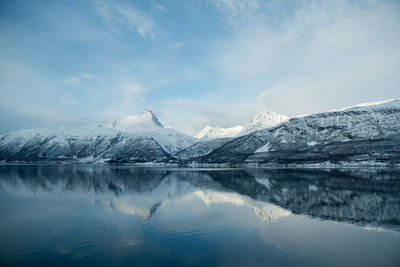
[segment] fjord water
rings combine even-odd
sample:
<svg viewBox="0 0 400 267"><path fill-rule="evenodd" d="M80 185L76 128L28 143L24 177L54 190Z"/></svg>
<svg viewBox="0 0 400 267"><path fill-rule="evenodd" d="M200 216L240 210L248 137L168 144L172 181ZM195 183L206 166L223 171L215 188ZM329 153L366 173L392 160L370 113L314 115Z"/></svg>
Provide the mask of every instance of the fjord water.
<svg viewBox="0 0 400 267"><path fill-rule="evenodd" d="M395 170L349 169L318 170L204 169L140 168L128 166L106 165L0 165L0 265L26 265L55 266L85 265L174 266L184 265L229 266L400 266L400 172Z"/></svg>

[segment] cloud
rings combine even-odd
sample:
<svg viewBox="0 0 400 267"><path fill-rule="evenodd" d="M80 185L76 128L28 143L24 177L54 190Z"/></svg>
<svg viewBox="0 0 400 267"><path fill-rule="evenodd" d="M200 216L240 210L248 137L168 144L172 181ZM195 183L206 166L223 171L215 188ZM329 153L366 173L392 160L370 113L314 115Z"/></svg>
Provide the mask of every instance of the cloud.
<svg viewBox="0 0 400 267"><path fill-rule="evenodd" d="M279 112L295 115L322 111L358 103L397 97L400 78L396 73L400 66L400 18L397 14L400 10L398 3L392 2L368 2L358 3L343 1L302 1L293 14L286 14L283 19L275 21L268 20L268 13L264 14L264 18L243 24L234 37L216 45L214 67L221 80L221 87L228 88L231 93L253 106L261 108L271 108Z"/></svg>
<svg viewBox="0 0 400 267"><path fill-rule="evenodd" d="M123 111L125 109L129 111L139 103L137 102L143 102L144 98L145 93L146 94L147 90L141 85L138 84L134 85L122 86L121 96L120 107Z"/></svg>
<svg viewBox="0 0 400 267"><path fill-rule="evenodd" d="M173 42L168 44L168 47L171 49L180 49L187 45L188 43L188 41L176 41L178 42Z"/></svg>
<svg viewBox="0 0 400 267"><path fill-rule="evenodd" d="M87 73L81 73L80 76L82 79L89 80L93 79L95 76L93 74Z"/></svg>
<svg viewBox="0 0 400 267"><path fill-rule="evenodd" d="M130 86L124 87L124 89L123 91L125 95L132 95L136 96L139 95L143 95L147 90L141 85L132 85Z"/></svg>
<svg viewBox="0 0 400 267"><path fill-rule="evenodd" d="M70 105L78 105L82 104L81 102L77 100L72 96L69 94L63 94L60 96L60 100L63 104Z"/></svg>
<svg viewBox="0 0 400 267"><path fill-rule="evenodd" d="M141 37L146 38L154 38L155 34L155 27L156 25L152 18L144 11L137 8L132 5L119 3L116 1L105 1L97 0L99 1L94 1L95 9L97 13L105 24L116 34L120 34L123 29L130 32L137 32Z"/></svg>
<svg viewBox="0 0 400 267"><path fill-rule="evenodd" d="M161 111L160 118L164 123L171 124L176 129L190 135L194 135L196 134L207 125L223 127L228 127L247 123L252 118L254 114L260 110L253 105L238 105L223 106L211 104L209 100L204 98L196 100L185 98L172 98L168 99L161 99L157 105Z"/></svg>
<svg viewBox="0 0 400 267"><path fill-rule="evenodd" d="M76 83L80 81L80 79L81 78L72 76L63 80L65 83Z"/></svg>
<svg viewBox="0 0 400 267"><path fill-rule="evenodd" d="M167 10L163 5L155 3L152 4L153 8L154 8L162 12L166 12Z"/></svg>
<svg viewBox="0 0 400 267"><path fill-rule="evenodd" d="M82 80L90 80L94 78L94 75L89 73L80 73L82 74L77 74L79 75L69 77L63 80L66 83L78 83Z"/></svg>
<svg viewBox="0 0 400 267"><path fill-rule="evenodd" d="M256 0L211 0L207 2L214 6L216 10L217 10L226 16L226 21L233 24L237 24L239 21L250 18L253 12L260 8L262 5L262 1Z"/></svg>

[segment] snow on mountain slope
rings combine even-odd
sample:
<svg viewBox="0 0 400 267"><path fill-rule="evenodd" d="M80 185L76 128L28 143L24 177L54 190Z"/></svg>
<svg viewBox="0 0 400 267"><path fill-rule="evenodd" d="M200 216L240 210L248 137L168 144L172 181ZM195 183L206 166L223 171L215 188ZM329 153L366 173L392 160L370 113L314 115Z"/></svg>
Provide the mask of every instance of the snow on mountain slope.
<svg viewBox="0 0 400 267"><path fill-rule="evenodd" d="M106 120L98 124L98 127L103 128L107 128L125 132L138 136L153 138L169 153L173 154L195 143L196 139L183 133L177 131L171 128L166 128L152 111L147 110L136 116L128 116L115 118Z"/></svg>
<svg viewBox="0 0 400 267"><path fill-rule="evenodd" d="M400 162L400 100L396 99L376 105L360 105L338 111L328 112L293 118L272 128L269 128L236 138L210 153L202 160L209 163L234 163L253 162L263 164L275 163L279 164L300 163L310 163L326 161L331 162L354 162L371 161L389 163Z"/></svg>
<svg viewBox="0 0 400 267"><path fill-rule="evenodd" d="M220 138L233 137L237 136L243 129L243 126L235 126L227 128L215 127L207 126L196 135L195 134L195 138L202 139L211 139Z"/></svg>
<svg viewBox="0 0 400 267"><path fill-rule="evenodd" d="M49 161L78 161L85 162L100 161L133 162L168 161L172 158L154 138L150 137L137 136L114 130L105 128L92 128L78 127L76 128L46 128L11 132L0 136L0 160L13 162L18 161L28 162Z"/></svg>
<svg viewBox="0 0 400 267"><path fill-rule="evenodd" d="M231 137L235 137L248 134L248 133L259 130L267 128L272 127L282 122L289 120L289 116L278 114L274 112L269 110L265 110L256 114L249 123L244 126L239 125L227 128L215 127L207 126L198 133L194 138L205 139L210 139Z"/></svg>
<svg viewBox="0 0 400 267"><path fill-rule="evenodd" d="M181 161L189 162L195 159L202 163L220 163L295 164L334 163L354 163L370 162L386 164L400 164L400 100L396 99L378 103L362 104L345 109L292 118L275 126L232 139L203 140L196 144L196 139L169 128L165 128L152 112L147 111L137 116L130 116L106 121L98 125L102 127L50 128L17 131L0 135L0 161L19 162L58 161L101 162L105 161L118 162L176 162L177 158ZM276 123L287 118L271 112L264 112L257 115L250 123L253 129L266 126L266 121Z"/></svg>
<svg viewBox="0 0 400 267"><path fill-rule="evenodd" d="M275 113L275 112L269 110L265 110L256 114L253 118L243 129L238 135L245 135L252 132L275 126L290 119L288 116Z"/></svg>
<svg viewBox="0 0 400 267"><path fill-rule="evenodd" d="M206 140L202 140L188 147L187 147L180 151L175 154L176 157L182 160L192 160L206 155L226 143L234 139L232 138L216 138L218 139Z"/></svg>
<svg viewBox="0 0 400 267"><path fill-rule="evenodd" d="M195 143L196 139L169 128L165 128L154 114L150 111L146 111L137 116L129 116L106 121L99 124L99 127L70 127L48 128L16 131L0 135L0 160L11 161L25 161L30 162L56 160L89 162L94 161L131 162L165 162L174 159L171 155Z"/></svg>
<svg viewBox="0 0 400 267"><path fill-rule="evenodd" d="M363 103L352 106L339 109L330 110L330 112L341 111L343 111L349 109L353 109L360 108L365 110L368 109L372 109L391 108L398 108L398 103L399 99L387 99L389 100L378 101Z"/></svg>
<svg viewBox="0 0 400 267"><path fill-rule="evenodd" d="M105 128L109 128L114 129L119 131L134 132L152 131L157 130L164 127L157 117L151 110L146 110L136 116L131 116L119 117L106 120L98 124L98 127Z"/></svg>

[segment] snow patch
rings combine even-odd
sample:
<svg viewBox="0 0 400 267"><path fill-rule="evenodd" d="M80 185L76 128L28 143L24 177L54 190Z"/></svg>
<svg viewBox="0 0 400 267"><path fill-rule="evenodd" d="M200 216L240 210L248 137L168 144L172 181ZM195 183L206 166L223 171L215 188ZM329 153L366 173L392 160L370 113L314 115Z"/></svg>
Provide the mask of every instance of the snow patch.
<svg viewBox="0 0 400 267"><path fill-rule="evenodd" d="M264 179L256 178L256 181L261 184L265 186L268 190L270 190L272 186L272 184L269 179Z"/></svg>
<svg viewBox="0 0 400 267"><path fill-rule="evenodd" d="M370 102L362 103L348 107L343 108L339 109L335 109L328 111L331 112L335 112L342 111L350 109L359 108L371 107L378 106L387 107L391 106L396 107L400 107L400 99L386 99L388 100Z"/></svg>
<svg viewBox="0 0 400 267"><path fill-rule="evenodd" d="M290 119L288 116L276 113L272 111L268 110L263 111L258 113L253 117L251 121L244 126L239 125L227 128L224 128L207 126L196 135L195 134L195 138L208 139L220 138L229 137L235 137L245 135L250 133L256 131L275 126Z"/></svg>
<svg viewBox="0 0 400 267"><path fill-rule="evenodd" d="M242 132L243 126L238 125L233 127L225 128L207 126L196 135L195 134L195 138L202 139L212 139L219 138L234 137L238 135L241 130Z"/></svg>
<svg viewBox="0 0 400 267"><path fill-rule="evenodd" d="M310 146L314 146L318 144L319 143L314 141L311 141L307 142L307 145Z"/></svg>
<svg viewBox="0 0 400 267"><path fill-rule="evenodd" d="M249 133L267 128L273 127L277 125L290 119L287 115L278 114L272 111L268 110L264 110L264 111L257 113L253 118L243 129L239 134L240 135L245 135Z"/></svg>
<svg viewBox="0 0 400 267"><path fill-rule="evenodd" d="M255 153L259 153L268 152L271 147L271 146L268 142L267 144L261 147L254 152Z"/></svg>
<svg viewBox="0 0 400 267"><path fill-rule="evenodd" d="M314 185L309 185L308 190L311 191L318 191L318 187Z"/></svg>

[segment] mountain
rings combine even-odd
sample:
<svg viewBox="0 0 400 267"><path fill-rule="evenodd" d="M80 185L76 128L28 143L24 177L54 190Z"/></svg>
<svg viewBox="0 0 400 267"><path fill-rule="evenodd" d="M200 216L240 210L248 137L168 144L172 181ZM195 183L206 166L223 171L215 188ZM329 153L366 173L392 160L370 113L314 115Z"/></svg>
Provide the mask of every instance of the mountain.
<svg viewBox="0 0 400 267"><path fill-rule="evenodd" d="M221 138L242 136L254 131L261 130L267 128L272 127L282 122L289 120L289 116L278 114L270 110L266 110L256 114L251 121L250 121L244 126L239 125L227 128L215 127L207 126L198 133L195 137L201 139L212 139Z"/></svg>
<svg viewBox="0 0 400 267"><path fill-rule="evenodd" d="M243 129L243 126L235 126L227 128L215 127L207 126L203 129L197 134L196 133L195 138L202 139L212 139L219 138L234 137L238 135Z"/></svg>
<svg viewBox="0 0 400 267"><path fill-rule="evenodd" d="M136 116L131 116L119 117L106 120L98 124L97 126L103 128L109 128L114 129L119 131L134 132L152 131L157 130L164 128L163 124L159 120L153 112L149 110L146 110Z"/></svg>
<svg viewBox="0 0 400 267"><path fill-rule="evenodd" d="M305 116L295 117L274 127L258 131L236 138L203 157L200 161L204 163L223 163L234 164L243 163L270 166L278 166L296 164L341 164L360 165L364 164L383 165L400 164L400 99L363 104L348 108Z"/></svg>
<svg viewBox="0 0 400 267"><path fill-rule="evenodd" d="M114 162L145 163L149 162L195 164L241 164L272 167L291 166L400 166L400 99L362 104L348 108L304 116L297 116L271 127L253 131L261 127L274 124L288 118L268 111L260 113L240 131L252 131L248 134L233 138L205 139L200 141L170 128L165 128L152 111L146 111L136 116L129 116L106 120L93 127L47 128L16 131L0 135L0 161L9 162L46 162L50 161L73 162Z"/></svg>
<svg viewBox="0 0 400 267"><path fill-rule="evenodd" d="M56 161L99 162L107 161L112 162L169 162L174 159L173 154L195 143L196 139L169 128L165 128L152 111L146 111L137 116L130 116L107 120L94 127L75 127L47 128L16 131L0 135L0 161L14 162L18 161L27 162Z"/></svg>
<svg viewBox="0 0 400 267"><path fill-rule="evenodd" d="M245 135L252 132L275 126L290 119L288 116L275 113L275 112L269 110L265 110L256 114L250 122L245 126L243 128L238 135Z"/></svg>
<svg viewBox="0 0 400 267"><path fill-rule="evenodd" d="M120 162L139 162L160 161L164 162L172 159L171 155L165 151L163 147L152 137L138 136L109 129L101 128L85 128L46 128L11 132L0 136L0 160L10 162L33 162L56 161L99 162L103 161Z"/></svg>
<svg viewBox="0 0 400 267"><path fill-rule="evenodd" d="M232 138L218 138L216 139L206 140L202 140L188 147L187 147L180 151L175 154L176 155L174 156L183 161L192 161L197 159L210 153L214 150L220 147L224 144L234 139Z"/></svg>
<svg viewBox="0 0 400 267"><path fill-rule="evenodd" d="M122 132L133 134L144 137L153 138L161 145L166 152L173 154L195 143L196 139L183 133L177 131L171 128L167 128L162 124L154 113L148 109L136 116L128 116L109 119L102 122L97 125L100 128L107 128Z"/></svg>

